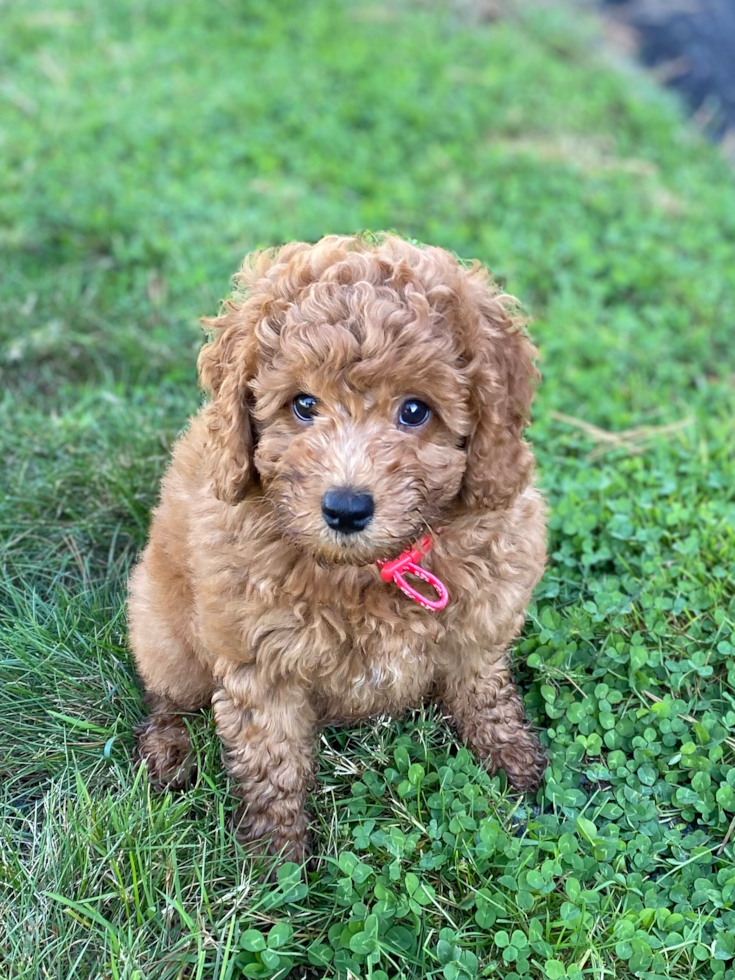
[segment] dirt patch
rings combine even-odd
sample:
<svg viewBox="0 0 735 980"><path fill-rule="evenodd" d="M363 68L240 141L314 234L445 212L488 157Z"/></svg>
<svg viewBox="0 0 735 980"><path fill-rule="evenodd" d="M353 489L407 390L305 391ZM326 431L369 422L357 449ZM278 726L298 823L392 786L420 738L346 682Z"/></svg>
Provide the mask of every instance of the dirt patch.
<svg viewBox="0 0 735 980"><path fill-rule="evenodd" d="M687 104L696 122L712 139L735 143L735 3L731 0L599 0L601 7L614 23L627 32L637 48L640 59L655 71L663 83L679 93Z"/></svg>

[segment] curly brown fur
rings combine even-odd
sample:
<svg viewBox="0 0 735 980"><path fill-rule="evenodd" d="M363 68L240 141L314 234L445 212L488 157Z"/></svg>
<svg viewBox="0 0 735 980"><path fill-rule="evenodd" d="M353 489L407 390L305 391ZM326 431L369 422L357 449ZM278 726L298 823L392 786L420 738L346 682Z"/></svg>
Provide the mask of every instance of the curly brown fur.
<svg viewBox="0 0 735 980"><path fill-rule="evenodd" d="M211 397L175 448L145 552L131 579L129 609L131 644L145 689L159 699L139 736L139 749L157 783L178 784L189 744L180 715L212 701L225 764L244 802L237 817L242 840L268 839L269 850L299 859L308 847L304 803L314 771L317 732L325 723L399 712L435 693L449 710L460 733L492 772L503 767L513 787L532 790L542 778L546 757L527 723L508 669L507 648L522 627L526 606L546 562L544 501L532 484L533 456L523 438L536 378L533 350L511 298L501 293L479 264L465 269L450 253L386 236L378 240L331 236L313 245L294 243L247 258L220 316L208 322L214 337L199 355L200 379ZM382 580L375 559L396 556L428 530L435 532L435 546L423 563L446 583L452 600L440 614L425 609ZM326 490L345 486L373 496L376 511L365 528L349 536L327 526L320 506ZM410 429L396 420L407 397L422 399L433 411L425 425ZM299 392L315 396L319 410L311 423L300 422L290 407Z"/></svg>
<svg viewBox="0 0 735 980"><path fill-rule="evenodd" d="M149 694L146 698L149 714L135 729L139 757L146 762L150 780L157 789L182 790L189 784L194 772L194 755L189 732L184 719L184 713L179 711L175 705L166 698Z"/></svg>

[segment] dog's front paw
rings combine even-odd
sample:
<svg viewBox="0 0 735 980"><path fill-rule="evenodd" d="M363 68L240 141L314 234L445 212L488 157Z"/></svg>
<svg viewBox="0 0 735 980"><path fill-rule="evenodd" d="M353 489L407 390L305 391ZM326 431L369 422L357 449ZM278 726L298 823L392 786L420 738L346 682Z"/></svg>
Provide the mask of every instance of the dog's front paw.
<svg viewBox="0 0 735 980"><path fill-rule="evenodd" d="M308 858L311 852L308 818L305 812L298 813L290 824L283 821L283 815L275 813L265 813L257 814L244 802L236 811L234 821L235 830L238 841L245 846L253 845L252 849L261 855L301 864Z"/></svg>
<svg viewBox="0 0 735 980"><path fill-rule="evenodd" d="M139 724L136 729L137 752L140 759L146 763L149 780L157 789L177 791L186 788L194 774L195 766L195 759L188 730L181 719L174 717L154 714Z"/></svg>
<svg viewBox="0 0 735 980"><path fill-rule="evenodd" d="M512 788L520 792L533 792L539 788L548 764L548 756L538 739L530 730L523 729L509 742L495 746L487 753L486 760L487 768L491 774L503 769Z"/></svg>

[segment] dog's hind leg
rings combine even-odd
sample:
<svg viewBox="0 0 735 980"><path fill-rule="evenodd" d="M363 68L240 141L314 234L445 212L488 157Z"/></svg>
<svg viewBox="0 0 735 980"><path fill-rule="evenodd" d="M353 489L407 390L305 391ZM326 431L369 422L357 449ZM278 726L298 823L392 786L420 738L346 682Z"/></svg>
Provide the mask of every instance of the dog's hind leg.
<svg viewBox="0 0 735 980"><path fill-rule="evenodd" d="M186 638L190 605L180 596L181 584L168 568L165 577L156 566L156 554L149 549L132 576L128 609L131 647L145 692L145 699L150 714L135 727L138 757L146 763L150 781L159 789L182 789L189 782L194 770L194 757L186 718L209 703L213 688L211 672L201 661Z"/></svg>
<svg viewBox="0 0 735 980"><path fill-rule="evenodd" d="M539 786L547 765L546 753L525 717L522 700L508 670L506 657L501 655L493 663L491 656L469 669L466 662L446 675L440 687L440 697L449 712L461 738L492 773L504 768L511 787L520 791L533 791Z"/></svg>
<svg viewBox="0 0 735 980"><path fill-rule="evenodd" d="M135 728L138 758L146 763L149 779L158 789L182 790L190 781L194 773L194 757L187 720L207 704L211 696L212 678L195 662L190 678L185 687L172 690L171 685L163 682L154 683L150 673L143 677L146 688L145 700L149 713ZM195 685L192 680L198 675L199 684Z"/></svg>
<svg viewBox="0 0 735 980"><path fill-rule="evenodd" d="M305 806L315 767L315 717L304 691L287 685L277 688L259 689L248 676L246 669L223 679L223 686L216 691L212 700L217 731L223 745L223 761L243 801L235 817L237 837L244 843L263 840L264 851L275 856L282 855L286 860L301 861L308 852L308 817Z"/></svg>
<svg viewBox="0 0 735 980"><path fill-rule="evenodd" d="M186 711L166 698L158 695L148 694L145 700L151 712L135 728L138 758L145 762L150 781L158 789L180 790L187 786L194 774L194 755L189 731L185 719Z"/></svg>

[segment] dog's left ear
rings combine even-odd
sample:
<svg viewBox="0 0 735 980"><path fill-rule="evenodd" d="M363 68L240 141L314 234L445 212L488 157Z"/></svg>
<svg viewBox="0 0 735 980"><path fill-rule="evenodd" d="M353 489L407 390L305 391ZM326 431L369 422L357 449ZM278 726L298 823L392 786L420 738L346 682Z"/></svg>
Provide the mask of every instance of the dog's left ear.
<svg viewBox="0 0 735 980"><path fill-rule="evenodd" d="M469 333L469 359L467 371L472 387L471 404L474 426L467 444L467 466L462 489L464 500L469 506L490 509L506 509L530 481L535 459L522 437L529 420L530 408L539 374L534 364L537 352L525 333L525 319L514 312L512 298L496 291L481 269L469 274L470 286L474 295L472 323Z"/></svg>
<svg viewBox="0 0 735 980"><path fill-rule="evenodd" d="M242 309L231 301L219 317L202 321L213 333L213 339L202 348L197 363L200 385L211 399L203 411L208 433L206 448L208 466L216 496L225 503L234 504L242 500L255 471L253 461L254 433L249 404L250 396L248 383L252 374L254 341L246 325Z"/></svg>

